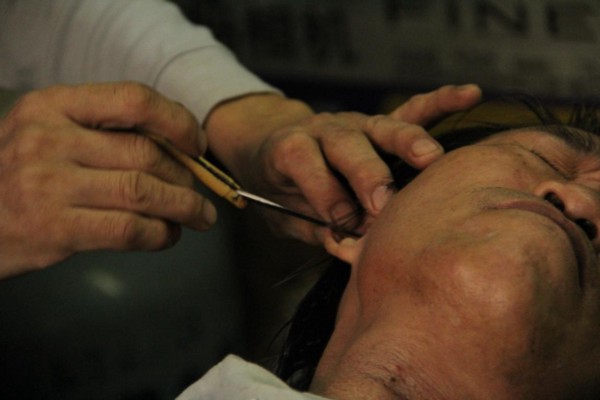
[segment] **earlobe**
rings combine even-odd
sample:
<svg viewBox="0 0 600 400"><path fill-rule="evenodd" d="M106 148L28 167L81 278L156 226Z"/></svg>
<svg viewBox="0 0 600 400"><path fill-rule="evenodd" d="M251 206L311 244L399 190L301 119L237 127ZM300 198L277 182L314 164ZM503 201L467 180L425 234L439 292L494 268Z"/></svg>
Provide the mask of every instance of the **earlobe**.
<svg viewBox="0 0 600 400"><path fill-rule="evenodd" d="M358 258L362 250L363 240L354 238L345 238L338 242L331 234L325 236L324 245L328 253L341 260L349 264L353 264Z"/></svg>

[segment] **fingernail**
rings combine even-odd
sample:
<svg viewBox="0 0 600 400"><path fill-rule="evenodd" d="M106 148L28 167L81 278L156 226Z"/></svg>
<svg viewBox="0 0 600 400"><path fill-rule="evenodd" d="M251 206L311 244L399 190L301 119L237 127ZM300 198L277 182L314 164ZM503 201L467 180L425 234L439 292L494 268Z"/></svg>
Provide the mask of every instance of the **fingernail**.
<svg viewBox="0 0 600 400"><path fill-rule="evenodd" d="M375 189L372 194L371 198L374 209L374 211L379 212L387 203L392 196L392 192L388 186L389 185L382 185Z"/></svg>
<svg viewBox="0 0 600 400"><path fill-rule="evenodd" d="M211 226L215 224L217 220L217 213L216 209L213 204L208 201L205 201L203 205L202 214L202 216L204 220L207 224Z"/></svg>
<svg viewBox="0 0 600 400"><path fill-rule="evenodd" d="M431 154L437 152L442 152L442 148L435 142L429 139L420 139L412 144L411 150L414 156L420 157Z"/></svg>
<svg viewBox="0 0 600 400"><path fill-rule="evenodd" d="M339 245L342 246L346 246L351 247L356 245L357 240L353 238L344 238L339 241Z"/></svg>
<svg viewBox="0 0 600 400"><path fill-rule="evenodd" d="M464 91L472 89L478 86L474 84L465 84L457 87L457 90L462 91Z"/></svg>
<svg viewBox="0 0 600 400"><path fill-rule="evenodd" d="M343 201L334 205L330 210L330 215L334 223L341 223L345 222L354 216L355 210L354 206L349 202Z"/></svg>

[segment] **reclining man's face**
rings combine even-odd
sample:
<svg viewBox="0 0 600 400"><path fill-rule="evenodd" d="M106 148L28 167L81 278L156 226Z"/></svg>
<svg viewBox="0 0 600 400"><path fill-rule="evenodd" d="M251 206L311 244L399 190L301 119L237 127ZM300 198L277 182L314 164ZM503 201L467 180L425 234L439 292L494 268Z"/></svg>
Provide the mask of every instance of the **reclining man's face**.
<svg viewBox="0 0 600 400"><path fill-rule="evenodd" d="M311 389L336 399L477 399L574 398L600 386L600 274L597 254L600 243L592 225L600 226L600 150L579 150L552 134L537 130L519 130L498 134L481 142L449 153L397 193L359 241L348 239L338 243L328 239L328 251L352 264L352 274L339 308L335 331L319 364Z"/></svg>

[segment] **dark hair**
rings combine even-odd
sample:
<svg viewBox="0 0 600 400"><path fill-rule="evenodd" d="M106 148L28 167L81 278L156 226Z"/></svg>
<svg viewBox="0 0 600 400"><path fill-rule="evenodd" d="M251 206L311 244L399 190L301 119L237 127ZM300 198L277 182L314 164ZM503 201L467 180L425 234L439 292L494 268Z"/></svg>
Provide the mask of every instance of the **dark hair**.
<svg viewBox="0 0 600 400"><path fill-rule="evenodd" d="M279 357L276 373L291 386L299 390L308 390L318 363L333 332L338 306L350 275L350 267L341 261L332 257L330 263L318 281L306 294L289 323L287 337ZM598 114L598 108L588 103L583 103L571 106L571 112L566 118L546 107L535 98L525 95L518 95L500 100L512 110L510 115L501 115L497 123L488 113L483 121L471 117L477 113L472 111L445 120L431 128L432 132L439 132L435 136L445 149L449 151L474 143L497 133L512 129L536 126L569 126L600 135L600 118ZM393 173L396 188L402 188L418 175L419 171L389 154L381 154ZM477 107L478 113L485 107L498 105L497 100Z"/></svg>

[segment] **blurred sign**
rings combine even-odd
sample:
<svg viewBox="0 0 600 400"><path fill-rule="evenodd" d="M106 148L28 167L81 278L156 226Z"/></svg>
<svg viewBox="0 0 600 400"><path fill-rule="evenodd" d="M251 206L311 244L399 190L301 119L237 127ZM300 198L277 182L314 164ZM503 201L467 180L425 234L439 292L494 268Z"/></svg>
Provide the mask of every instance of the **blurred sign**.
<svg viewBox="0 0 600 400"><path fill-rule="evenodd" d="M394 88L416 88L447 83L476 82L496 91L510 91L516 88L555 97L568 97L600 94L600 59L598 55L600 36L600 2L593 0L355 0L219 0L189 1L179 0L191 19L210 25L219 38L228 44L248 66L263 75L307 80L322 79L331 82L390 86Z"/></svg>

